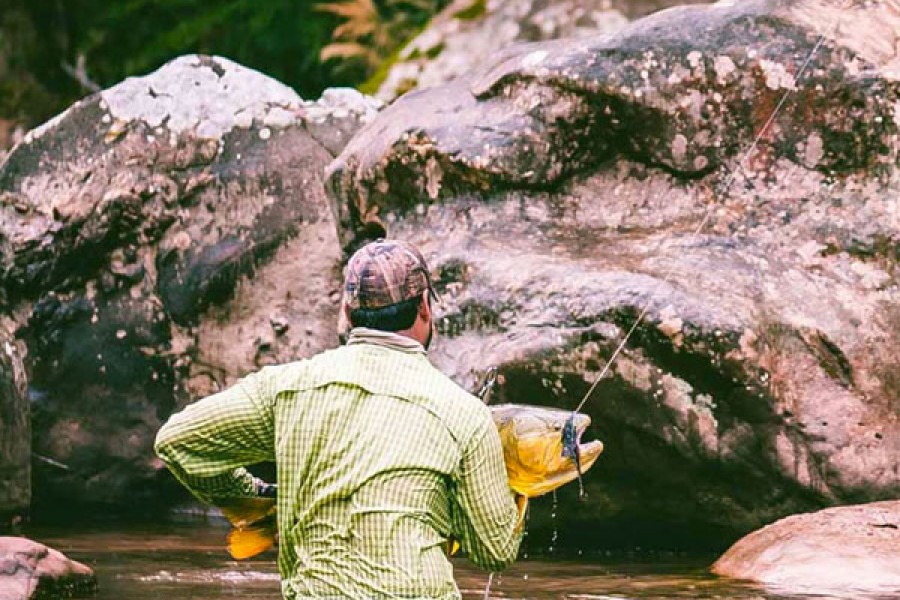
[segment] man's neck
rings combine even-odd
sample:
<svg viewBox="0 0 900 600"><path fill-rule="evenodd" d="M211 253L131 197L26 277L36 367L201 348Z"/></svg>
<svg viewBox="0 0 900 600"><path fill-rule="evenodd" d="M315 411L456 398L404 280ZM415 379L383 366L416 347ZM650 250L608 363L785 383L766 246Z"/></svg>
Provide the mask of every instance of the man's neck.
<svg viewBox="0 0 900 600"><path fill-rule="evenodd" d="M410 335L404 332L390 332L360 327L351 330L347 344L351 344L368 343L382 346L406 352L413 352L426 353L425 349L422 344Z"/></svg>

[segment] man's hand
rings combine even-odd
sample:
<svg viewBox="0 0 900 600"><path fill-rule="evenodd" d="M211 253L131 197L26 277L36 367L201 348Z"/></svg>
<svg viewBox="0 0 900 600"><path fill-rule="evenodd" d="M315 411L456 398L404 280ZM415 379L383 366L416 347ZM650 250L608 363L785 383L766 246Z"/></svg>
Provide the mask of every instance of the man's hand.
<svg viewBox="0 0 900 600"><path fill-rule="evenodd" d="M528 497L517 493L515 499L518 511L518 519L516 527L516 531L521 531L522 527L523 527L528 505Z"/></svg>

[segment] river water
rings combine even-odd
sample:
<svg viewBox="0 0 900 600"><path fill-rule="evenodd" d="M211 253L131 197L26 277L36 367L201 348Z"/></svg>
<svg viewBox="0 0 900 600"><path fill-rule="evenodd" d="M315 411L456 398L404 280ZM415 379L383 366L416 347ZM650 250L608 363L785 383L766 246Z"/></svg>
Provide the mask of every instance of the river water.
<svg viewBox="0 0 900 600"><path fill-rule="evenodd" d="M233 561L225 552L223 544L227 529L217 522L192 522L145 527L37 529L25 532L32 538L56 548L95 569L100 585L98 600L203 600L235 598L246 600L276 600L280 598L274 552L264 553L259 560ZM648 560L596 558L591 560L568 561L521 560L505 572L494 576L490 591L490 598L597 600L698 598L748 600L789 600L861 597L788 594L714 577L707 573L709 559ZM458 584L467 600L483 598L488 575L460 558L454 563Z"/></svg>

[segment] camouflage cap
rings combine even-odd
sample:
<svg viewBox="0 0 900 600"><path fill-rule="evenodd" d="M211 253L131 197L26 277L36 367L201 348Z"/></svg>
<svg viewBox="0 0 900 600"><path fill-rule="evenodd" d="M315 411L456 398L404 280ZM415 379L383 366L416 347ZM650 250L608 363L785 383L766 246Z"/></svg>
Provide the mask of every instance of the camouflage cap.
<svg viewBox="0 0 900 600"><path fill-rule="evenodd" d="M411 244L397 240L385 240L381 239L370 243L358 250L350 259L347 265L344 290L345 301L350 310L380 308L398 303L421 295L426 290L434 294L426 262L417 248Z"/></svg>

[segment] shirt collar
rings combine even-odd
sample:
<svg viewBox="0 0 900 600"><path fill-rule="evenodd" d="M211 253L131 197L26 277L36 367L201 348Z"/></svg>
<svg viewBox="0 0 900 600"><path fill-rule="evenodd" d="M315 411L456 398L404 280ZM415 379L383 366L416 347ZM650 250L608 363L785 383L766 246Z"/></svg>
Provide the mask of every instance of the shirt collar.
<svg viewBox="0 0 900 600"><path fill-rule="evenodd" d="M363 343L376 345L408 353L418 353L425 354L426 350L420 343L408 337L396 333L361 327L358 327L351 330L347 344L350 345Z"/></svg>

